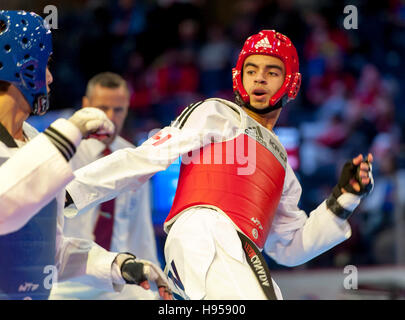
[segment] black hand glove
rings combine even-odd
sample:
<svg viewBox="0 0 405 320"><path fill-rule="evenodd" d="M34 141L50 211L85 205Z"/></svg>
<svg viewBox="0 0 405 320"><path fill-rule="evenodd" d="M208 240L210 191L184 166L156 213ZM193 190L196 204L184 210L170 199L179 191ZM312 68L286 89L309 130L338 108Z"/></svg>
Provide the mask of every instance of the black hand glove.
<svg viewBox="0 0 405 320"><path fill-rule="evenodd" d="M372 191L374 184L372 176L372 167L371 163L367 160L363 162L369 164L369 172L370 182L366 185L363 184L359 175L360 171L360 165L354 165L352 161L347 161L344 165L342 169L341 174L337 186L335 186L333 193L338 197L342 193L340 188L344 188L346 191L359 196L366 196ZM360 190L358 191L355 190L350 182L350 181L354 179L358 182L360 186Z"/></svg>
<svg viewBox="0 0 405 320"><path fill-rule="evenodd" d="M343 219L348 219L363 197L367 195L372 191L374 184L372 173L372 165L368 160L360 162L358 165L354 165L353 160L346 162L343 167L339 179L338 183L334 188L330 196L326 202L327 207L337 216ZM363 184L360 176L361 166L362 163L367 163L369 168L368 171L368 176L371 181L367 184ZM352 182L355 181L359 184L360 189L357 192L354 188ZM346 192L342 192L343 188Z"/></svg>
<svg viewBox="0 0 405 320"><path fill-rule="evenodd" d="M119 253L116 258L115 261L120 268L122 277L126 282L128 284L132 284L139 285L146 281L151 281L155 282L159 290L159 294L163 299L168 300L172 300L172 294L169 288L169 284L167 278L163 272L158 266L147 260L137 259L133 254L127 253Z"/></svg>
<svg viewBox="0 0 405 320"><path fill-rule="evenodd" d="M134 284L138 285L143 282L147 280L147 278L143 271L144 266L143 263L137 262L133 259L127 259L123 264L121 267L121 272L122 276L127 283L130 284Z"/></svg>
<svg viewBox="0 0 405 320"><path fill-rule="evenodd" d="M136 261L136 256L129 253L121 253L117 256L116 260L120 268L121 274L123 278L127 284L134 284L138 285L148 279L144 273L144 264Z"/></svg>

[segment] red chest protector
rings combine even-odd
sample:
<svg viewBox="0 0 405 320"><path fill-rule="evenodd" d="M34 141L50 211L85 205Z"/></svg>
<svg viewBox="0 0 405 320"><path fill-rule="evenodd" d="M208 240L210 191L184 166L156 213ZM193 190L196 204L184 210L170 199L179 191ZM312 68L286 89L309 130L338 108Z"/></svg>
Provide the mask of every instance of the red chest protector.
<svg viewBox="0 0 405 320"><path fill-rule="evenodd" d="M286 152L274 135L250 118L246 116L244 123L244 133L231 140L219 143L212 143L188 155L187 161L183 157L177 189L171 210L166 220L165 225L171 224L181 212L190 207L200 205L206 205L216 207L225 213L243 233L249 237L259 248L263 247L271 227L272 222L281 197L285 178Z"/></svg>

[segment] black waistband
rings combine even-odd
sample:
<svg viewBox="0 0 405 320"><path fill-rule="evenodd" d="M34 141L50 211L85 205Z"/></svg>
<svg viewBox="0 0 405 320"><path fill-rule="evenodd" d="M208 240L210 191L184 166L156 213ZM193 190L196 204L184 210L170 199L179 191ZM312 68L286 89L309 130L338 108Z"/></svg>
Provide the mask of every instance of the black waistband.
<svg viewBox="0 0 405 320"><path fill-rule="evenodd" d="M238 231L238 236L242 242L242 246L246 256L248 262L266 296L270 300L277 300L271 278L270 271L264 258L262 254L251 240L245 235Z"/></svg>

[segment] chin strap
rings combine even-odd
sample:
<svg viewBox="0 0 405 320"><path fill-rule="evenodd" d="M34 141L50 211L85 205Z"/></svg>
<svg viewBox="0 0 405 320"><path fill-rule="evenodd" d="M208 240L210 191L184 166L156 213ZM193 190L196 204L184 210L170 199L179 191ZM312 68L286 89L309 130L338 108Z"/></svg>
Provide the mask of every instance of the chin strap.
<svg viewBox="0 0 405 320"><path fill-rule="evenodd" d="M262 109L258 109L250 105L250 103L245 103L243 106L248 109L258 114L266 114L276 110L280 108L282 108L282 104L280 100L276 105L272 106L268 106L267 108Z"/></svg>
<svg viewBox="0 0 405 320"><path fill-rule="evenodd" d="M34 103L32 107L32 111L31 114L34 115L42 115L46 113L48 111L49 107L49 95L47 94L45 95L39 95L34 99Z"/></svg>
<svg viewBox="0 0 405 320"><path fill-rule="evenodd" d="M269 105L269 106L263 109L258 109L254 107L249 103L244 102L239 93L240 92L236 92L235 95L235 101L239 106L244 107L258 114L266 114L281 108L286 104L285 98L280 99L274 106Z"/></svg>

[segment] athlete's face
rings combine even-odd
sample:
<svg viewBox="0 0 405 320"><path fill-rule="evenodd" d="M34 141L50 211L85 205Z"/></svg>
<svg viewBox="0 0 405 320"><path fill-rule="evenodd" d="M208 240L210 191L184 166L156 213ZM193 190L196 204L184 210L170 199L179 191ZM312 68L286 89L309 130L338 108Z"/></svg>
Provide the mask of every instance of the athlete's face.
<svg viewBox="0 0 405 320"><path fill-rule="evenodd" d="M49 85L53 82L53 77L48 67L46 69L46 82L48 95L50 93L50 89Z"/></svg>
<svg viewBox="0 0 405 320"><path fill-rule="evenodd" d="M115 127L114 134L110 137L102 141L108 145L114 140L117 135L119 135L123 127L126 116L127 116L129 104L129 94L125 87L111 88L103 87L99 85L95 85L91 93L90 97L84 97L82 103L83 101L83 107L94 107L99 109L105 112L108 118L114 123Z"/></svg>
<svg viewBox="0 0 405 320"><path fill-rule="evenodd" d="M281 87L284 81L285 75L285 70L284 63L278 58L266 55L251 55L245 59L243 67L243 76L242 78L243 86L250 98L250 104L257 109L263 109L269 106L269 102L271 98Z"/></svg>

